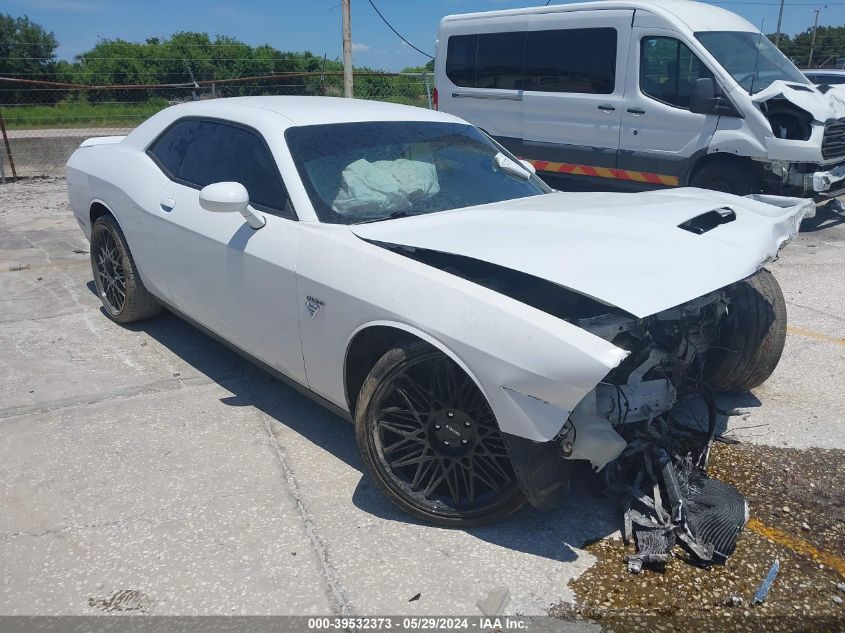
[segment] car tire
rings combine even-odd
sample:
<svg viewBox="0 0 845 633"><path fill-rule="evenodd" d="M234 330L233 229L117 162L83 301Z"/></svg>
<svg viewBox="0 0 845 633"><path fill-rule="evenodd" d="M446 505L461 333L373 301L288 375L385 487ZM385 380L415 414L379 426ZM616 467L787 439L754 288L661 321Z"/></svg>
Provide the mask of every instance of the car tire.
<svg viewBox="0 0 845 633"><path fill-rule="evenodd" d="M783 352L786 336L787 319L786 304L778 282L768 270L764 269L728 288L731 301L727 321L723 326L716 348L708 352L705 363L705 378L714 390L736 392L749 390L760 385L768 379L778 364Z"/></svg>
<svg viewBox="0 0 845 633"><path fill-rule="evenodd" d="M748 166L737 160L724 159L722 160L708 163L696 170L690 180L690 186L738 195L748 195L755 190L753 183L754 178L752 171Z"/></svg>
<svg viewBox="0 0 845 633"><path fill-rule="evenodd" d="M92 226L90 256L95 285L106 315L116 322L124 324L150 318L161 312L162 308L155 298L144 286L122 231L114 218L108 214L98 218Z"/></svg>
<svg viewBox="0 0 845 633"><path fill-rule="evenodd" d="M356 439L366 469L381 491L394 503L413 517L445 527L468 527L492 523L517 511L526 502L512 467L494 415L485 397L470 377L449 357L424 342L412 341L399 344L385 353L374 366L362 386L355 410Z"/></svg>

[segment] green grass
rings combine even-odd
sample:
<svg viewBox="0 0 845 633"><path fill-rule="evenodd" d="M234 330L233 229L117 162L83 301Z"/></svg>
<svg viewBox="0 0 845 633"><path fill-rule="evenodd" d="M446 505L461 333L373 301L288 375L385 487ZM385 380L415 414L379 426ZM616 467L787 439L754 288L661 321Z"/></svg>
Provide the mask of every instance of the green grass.
<svg viewBox="0 0 845 633"><path fill-rule="evenodd" d="M58 128L121 127L134 127L150 116L168 106L166 100L160 99L141 103L111 104L92 104L84 102L67 102L49 106L22 106L6 107L0 110L8 129Z"/></svg>
<svg viewBox="0 0 845 633"><path fill-rule="evenodd" d="M138 103L119 103L93 104L85 102L64 102L51 106L17 106L0 108L0 112L8 129L67 128L93 128L97 127L118 128L132 128L167 106L167 101L163 99L155 99L146 102ZM360 97L422 107L427 107L428 103L425 94L417 96L372 95L362 94Z"/></svg>

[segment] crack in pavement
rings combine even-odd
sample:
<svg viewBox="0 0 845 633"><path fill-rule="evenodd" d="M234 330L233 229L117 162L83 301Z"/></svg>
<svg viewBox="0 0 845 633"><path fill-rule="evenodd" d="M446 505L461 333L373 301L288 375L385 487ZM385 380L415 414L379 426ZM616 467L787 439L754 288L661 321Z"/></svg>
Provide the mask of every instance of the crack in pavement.
<svg viewBox="0 0 845 633"><path fill-rule="evenodd" d="M347 597L343 586L335 570L329 561L328 548L319 534L317 528L304 500L302 491L288 462L284 450L273 433L270 418L258 405L258 399L251 385L247 380L246 388L250 393L254 408L259 415L266 430L271 447L274 451L289 493L294 501L304 530L308 538L319 563L321 575L325 578L328 588L327 596L333 613L341 615L351 615L354 611Z"/></svg>
<svg viewBox="0 0 845 633"><path fill-rule="evenodd" d="M167 379L141 385L122 388L114 391L93 396L74 396L57 400L0 409L0 420L29 415L50 412L73 407L97 404L112 400L150 394L161 393L193 386L202 386L210 384L219 384L217 380L212 380L205 375L185 378L180 377Z"/></svg>
<svg viewBox="0 0 845 633"><path fill-rule="evenodd" d="M20 538L31 537L38 538L55 534L71 533L92 530L102 529L117 526L123 527L128 524L135 523L145 523L149 525L161 524L170 521L181 519L195 511L207 508L215 502L219 500L246 495L249 491L240 492L214 496L202 503L195 504L178 512L152 518L143 516L136 516L99 523L66 526L61 528L53 528L38 532L19 532L0 535L0 542L5 543Z"/></svg>

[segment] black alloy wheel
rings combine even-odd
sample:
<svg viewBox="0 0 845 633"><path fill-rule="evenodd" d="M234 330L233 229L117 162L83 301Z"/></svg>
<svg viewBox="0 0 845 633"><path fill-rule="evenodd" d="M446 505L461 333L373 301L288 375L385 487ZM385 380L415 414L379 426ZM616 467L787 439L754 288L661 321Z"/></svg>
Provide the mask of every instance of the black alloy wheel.
<svg viewBox="0 0 845 633"><path fill-rule="evenodd" d="M382 490L405 511L426 521L449 526L482 525L514 512L524 501L495 417L484 396L472 379L450 358L425 343L412 343L390 350L376 365L363 385L357 408L356 430L359 446L367 468Z"/></svg>

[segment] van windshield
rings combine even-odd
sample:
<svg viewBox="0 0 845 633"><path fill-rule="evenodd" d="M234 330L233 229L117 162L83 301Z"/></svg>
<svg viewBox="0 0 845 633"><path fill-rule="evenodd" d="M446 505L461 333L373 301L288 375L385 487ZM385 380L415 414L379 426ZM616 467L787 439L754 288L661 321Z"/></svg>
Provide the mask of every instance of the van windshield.
<svg viewBox="0 0 845 633"><path fill-rule="evenodd" d="M781 80L800 84L811 85L806 78L767 37L753 32L709 31L696 33L696 37L730 75L750 94L755 94L765 89L775 81Z"/></svg>

